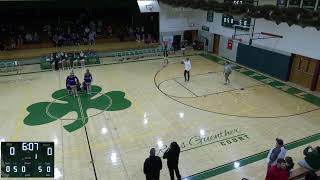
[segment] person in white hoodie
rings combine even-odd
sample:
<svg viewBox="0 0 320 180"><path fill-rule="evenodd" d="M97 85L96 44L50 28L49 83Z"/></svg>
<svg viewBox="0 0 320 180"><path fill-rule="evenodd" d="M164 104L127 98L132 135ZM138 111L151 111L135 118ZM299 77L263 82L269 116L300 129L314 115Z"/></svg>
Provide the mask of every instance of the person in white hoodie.
<svg viewBox="0 0 320 180"><path fill-rule="evenodd" d="M276 138L276 146L269 151L267 158L268 168L275 164L276 164L278 158L279 159L284 159L286 155L287 151L287 149L285 149L283 140L279 138Z"/></svg>

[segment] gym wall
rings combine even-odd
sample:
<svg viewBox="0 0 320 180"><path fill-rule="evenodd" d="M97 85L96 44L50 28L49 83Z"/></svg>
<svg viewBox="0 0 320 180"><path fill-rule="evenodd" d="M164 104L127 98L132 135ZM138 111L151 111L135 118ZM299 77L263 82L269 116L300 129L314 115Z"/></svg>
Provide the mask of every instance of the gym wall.
<svg viewBox="0 0 320 180"><path fill-rule="evenodd" d="M219 45L219 56L221 56L227 59L232 61L236 61L238 46L238 41L233 41L233 45L232 50L231 50L227 48L229 38L230 39L232 39L224 36L220 36Z"/></svg>
<svg viewBox="0 0 320 180"><path fill-rule="evenodd" d="M247 45L240 43L239 42L238 46L236 62L243 65L274 77L284 81L287 81L289 77L288 76L290 68L290 55L280 54L282 53L275 52L257 47Z"/></svg>

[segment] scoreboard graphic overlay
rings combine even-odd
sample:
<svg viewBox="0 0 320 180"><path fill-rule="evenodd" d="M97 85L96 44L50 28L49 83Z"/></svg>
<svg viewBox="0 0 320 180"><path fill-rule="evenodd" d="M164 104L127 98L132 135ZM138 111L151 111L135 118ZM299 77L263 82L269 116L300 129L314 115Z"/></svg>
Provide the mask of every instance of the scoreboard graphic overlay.
<svg viewBox="0 0 320 180"><path fill-rule="evenodd" d="M50 178L54 177L54 142L1 142L1 178L8 177L46 177Z"/></svg>

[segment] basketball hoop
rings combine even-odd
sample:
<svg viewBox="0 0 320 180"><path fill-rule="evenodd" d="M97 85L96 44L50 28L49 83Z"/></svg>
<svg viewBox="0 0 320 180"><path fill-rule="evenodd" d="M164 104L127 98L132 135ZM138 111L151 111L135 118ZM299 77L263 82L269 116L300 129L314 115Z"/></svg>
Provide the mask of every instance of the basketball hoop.
<svg viewBox="0 0 320 180"><path fill-rule="evenodd" d="M146 5L146 9L151 12L152 12L154 8L153 7L152 5Z"/></svg>

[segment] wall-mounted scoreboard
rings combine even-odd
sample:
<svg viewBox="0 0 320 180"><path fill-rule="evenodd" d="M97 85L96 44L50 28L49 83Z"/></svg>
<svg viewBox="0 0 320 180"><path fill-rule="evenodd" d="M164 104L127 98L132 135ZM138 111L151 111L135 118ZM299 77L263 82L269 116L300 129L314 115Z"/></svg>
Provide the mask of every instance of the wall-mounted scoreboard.
<svg viewBox="0 0 320 180"><path fill-rule="evenodd" d="M238 29L246 31L249 31L251 23L251 18L249 17L244 17L238 18L231 15L225 14L223 14L222 17L222 26L232 28L234 28L235 25L240 25L236 28Z"/></svg>
<svg viewBox="0 0 320 180"><path fill-rule="evenodd" d="M24 177L22 178L31 177L54 177L54 142L1 142L1 178L8 177Z"/></svg>
<svg viewBox="0 0 320 180"><path fill-rule="evenodd" d="M253 4L254 2L254 0L224 0L224 2L231 3L235 5L249 4Z"/></svg>

